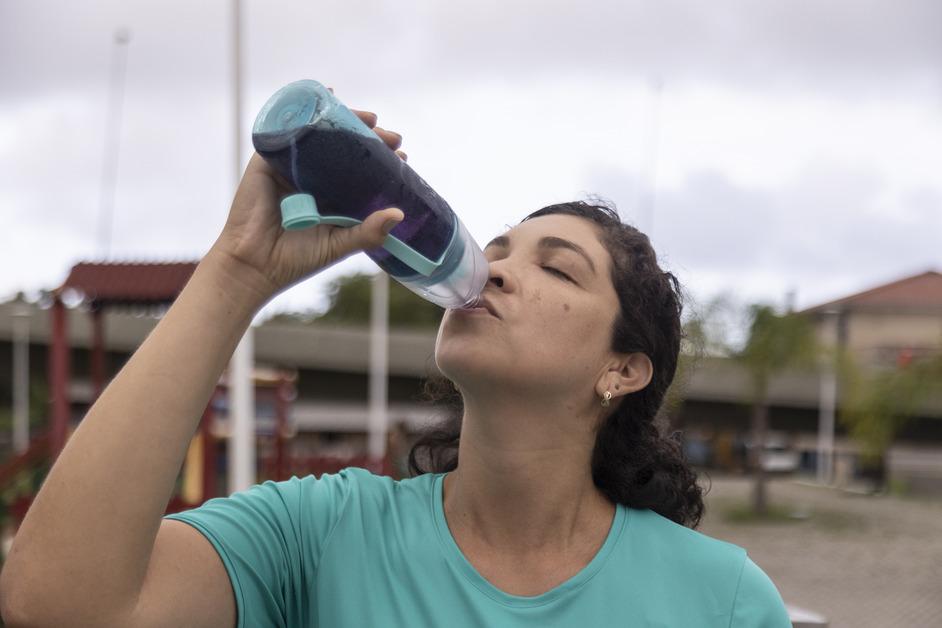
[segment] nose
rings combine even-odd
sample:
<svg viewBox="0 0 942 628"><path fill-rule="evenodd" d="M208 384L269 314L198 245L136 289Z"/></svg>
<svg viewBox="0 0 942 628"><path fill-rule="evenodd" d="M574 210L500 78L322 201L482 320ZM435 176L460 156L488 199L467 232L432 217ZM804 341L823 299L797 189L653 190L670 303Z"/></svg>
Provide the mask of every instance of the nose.
<svg viewBox="0 0 942 628"><path fill-rule="evenodd" d="M500 260L496 260L489 263L489 278L487 284L499 288L503 288L505 281L504 277L505 271L502 270L502 264Z"/></svg>

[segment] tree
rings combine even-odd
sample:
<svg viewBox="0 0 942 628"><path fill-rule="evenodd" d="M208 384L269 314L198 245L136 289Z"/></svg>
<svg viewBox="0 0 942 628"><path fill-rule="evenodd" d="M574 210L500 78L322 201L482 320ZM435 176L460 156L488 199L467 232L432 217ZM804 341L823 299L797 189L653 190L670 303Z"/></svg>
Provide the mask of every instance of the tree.
<svg viewBox="0 0 942 628"><path fill-rule="evenodd" d="M704 357L728 357L731 352L727 326L735 308L731 295L721 294L707 301L703 306L695 305L689 309L684 321L681 349L673 382L666 392L660 413L667 418L668 422L673 424L683 405L687 387L691 378Z"/></svg>
<svg viewBox="0 0 942 628"><path fill-rule="evenodd" d="M754 305L749 308L750 316L749 333L744 347L733 356L748 370L751 382L752 410L751 430L753 447L749 457L755 480L753 495L753 502L755 514L764 515L767 511L766 482L765 472L761 462L761 455L768 431L768 397L770 380L776 375L786 370L811 366L814 362L818 349L812 324L806 316L796 313L777 314L769 305Z"/></svg>
<svg viewBox="0 0 942 628"><path fill-rule="evenodd" d="M865 466L877 470L873 479L875 491L884 490L886 481L885 456L896 435L920 410L922 406L934 393L938 393L942 374L942 355L911 361L903 360L891 367L865 369L847 352L843 352L838 358L838 370L843 391L843 401L839 417L840 422L848 428L851 438L860 446L862 462Z"/></svg>
<svg viewBox="0 0 942 628"><path fill-rule="evenodd" d="M48 423L49 390L45 380L37 378L34 373L29 383L29 413L28 422L30 435L40 430ZM8 389L1 395L10 399L10 407L0 408L0 429L3 433L12 435L13 426L12 391ZM14 454L10 452L4 452L5 456ZM12 436L10 440L12 445Z"/></svg>
<svg viewBox="0 0 942 628"><path fill-rule="evenodd" d="M369 326L371 311L372 275L358 273L339 277L329 285L329 306L323 313L317 314L289 313L276 315L270 320L276 322L288 320L305 323L327 322ZM389 279L389 327L400 327L426 329L438 327L445 309L420 297L395 280Z"/></svg>

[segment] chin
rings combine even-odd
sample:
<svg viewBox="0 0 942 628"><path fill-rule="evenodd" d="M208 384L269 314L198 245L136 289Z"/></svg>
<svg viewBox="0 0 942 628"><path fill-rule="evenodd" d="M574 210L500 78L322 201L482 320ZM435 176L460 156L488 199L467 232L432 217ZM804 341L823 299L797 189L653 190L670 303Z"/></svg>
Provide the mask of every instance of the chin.
<svg viewBox="0 0 942 628"><path fill-rule="evenodd" d="M493 354L493 348L482 346L482 342L469 339L466 343L463 339L437 343L434 356L436 365L440 372L454 382L496 378L495 367L503 362Z"/></svg>

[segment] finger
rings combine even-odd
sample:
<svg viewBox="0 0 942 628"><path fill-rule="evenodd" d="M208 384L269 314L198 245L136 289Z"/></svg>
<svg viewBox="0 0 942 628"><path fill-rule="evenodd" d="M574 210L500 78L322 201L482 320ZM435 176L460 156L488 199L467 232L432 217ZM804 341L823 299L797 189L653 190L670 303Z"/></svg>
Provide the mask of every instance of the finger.
<svg viewBox="0 0 942 628"><path fill-rule="evenodd" d="M296 188L280 174L274 170L272 173L276 183L278 185L282 188L281 192L290 193L296 190Z"/></svg>
<svg viewBox="0 0 942 628"><path fill-rule="evenodd" d="M357 110L352 110L361 120L371 128L375 127L378 117L376 113Z"/></svg>
<svg viewBox="0 0 942 628"><path fill-rule="evenodd" d="M339 259L356 251L374 249L382 246L386 239L389 230L404 219L404 213L400 209L392 207L372 212L362 223L352 227L333 229L330 233L330 240L329 247Z"/></svg>
<svg viewBox="0 0 942 628"><path fill-rule="evenodd" d="M377 126L373 128L374 132L393 150L398 149L402 143L402 136L395 132L387 130Z"/></svg>
<svg viewBox="0 0 942 628"><path fill-rule="evenodd" d="M405 162L407 162L408 157L406 153L400 150L395 150L396 154Z"/></svg>
<svg viewBox="0 0 942 628"><path fill-rule="evenodd" d="M255 151L250 158L249 162L246 168L246 172L243 176L251 171L257 171L271 177L276 185L284 188L289 191L294 190L293 186L265 160Z"/></svg>

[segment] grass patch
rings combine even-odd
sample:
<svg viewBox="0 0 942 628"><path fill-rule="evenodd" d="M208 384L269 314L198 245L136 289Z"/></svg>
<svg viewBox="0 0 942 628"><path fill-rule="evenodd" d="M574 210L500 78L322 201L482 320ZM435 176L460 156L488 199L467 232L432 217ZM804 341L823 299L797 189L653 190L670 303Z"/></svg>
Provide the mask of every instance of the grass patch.
<svg viewBox="0 0 942 628"><path fill-rule="evenodd" d="M726 501L715 505L717 511L725 523L740 525L793 525L810 526L832 532L843 532L863 528L863 522L850 514L836 511L811 508L775 502L769 504L765 513L759 514L754 511L751 502L735 501Z"/></svg>
<svg viewBox="0 0 942 628"><path fill-rule="evenodd" d="M751 504L740 502L733 502L720 505L718 509L722 513L722 518L726 523L745 524L794 523L800 521L800 518L793 516L793 508L780 504L768 504L766 512L761 514L755 512Z"/></svg>
<svg viewBox="0 0 942 628"><path fill-rule="evenodd" d="M898 497L909 497L911 494L911 488L909 482L903 479L897 478L890 478L887 482L887 489L890 495Z"/></svg>
<svg viewBox="0 0 942 628"><path fill-rule="evenodd" d="M862 530L866 527L864 521L859 518L846 513L826 510L819 510L814 513L810 521L814 525L819 528L827 531L838 532L844 532Z"/></svg>

